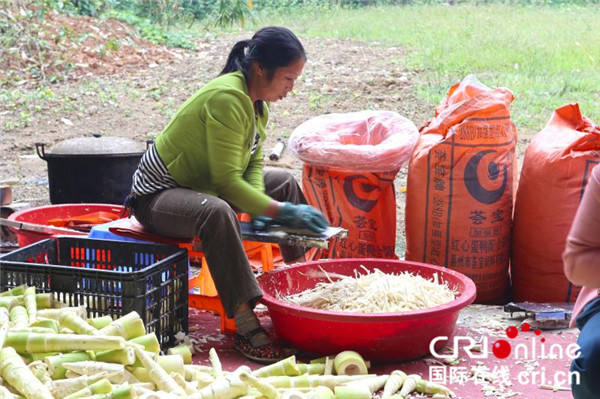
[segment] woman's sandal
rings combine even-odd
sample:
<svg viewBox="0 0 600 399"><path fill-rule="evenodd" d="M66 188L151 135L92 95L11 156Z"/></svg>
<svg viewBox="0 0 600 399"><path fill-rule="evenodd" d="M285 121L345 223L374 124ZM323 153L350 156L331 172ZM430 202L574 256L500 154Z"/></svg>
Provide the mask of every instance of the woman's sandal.
<svg viewBox="0 0 600 399"><path fill-rule="evenodd" d="M267 334L263 328L259 327L243 335L236 333L234 337L234 347L243 355L250 360L258 363L269 364L282 360L296 353L296 351L290 348L286 348L275 342L271 342L257 347L252 346L251 339L258 334L262 333Z"/></svg>

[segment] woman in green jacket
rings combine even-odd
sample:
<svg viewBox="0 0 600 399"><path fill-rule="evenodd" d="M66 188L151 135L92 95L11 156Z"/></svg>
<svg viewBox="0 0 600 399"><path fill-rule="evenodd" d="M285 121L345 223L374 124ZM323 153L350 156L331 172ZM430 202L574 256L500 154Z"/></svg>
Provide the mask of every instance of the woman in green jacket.
<svg viewBox="0 0 600 399"><path fill-rule="evenodd" d="M284 226L323 232L329 225L319 211L308 205L296 181L290 173L283 171L264 171L262 145L266 136L265 129L268 119L268 103L283 99L291 91L306 62L306 55L302 44L290 30L280 27L267 27L257 31L252 38L235 44L220 75L206 85L187 100L144 155L134 176L130 203L134 214L141 224L155 233L169 237L186 238L199 237L215 286L228 317L233 317L236 324L235 347L250 359L266 362L275 361L290 354L268 337L252 310L262 295L244 250L236 211L249 212L257 223L269 223L271 219ZM284 262L291 263L304 260L304 249L281 246Z"/></svg>

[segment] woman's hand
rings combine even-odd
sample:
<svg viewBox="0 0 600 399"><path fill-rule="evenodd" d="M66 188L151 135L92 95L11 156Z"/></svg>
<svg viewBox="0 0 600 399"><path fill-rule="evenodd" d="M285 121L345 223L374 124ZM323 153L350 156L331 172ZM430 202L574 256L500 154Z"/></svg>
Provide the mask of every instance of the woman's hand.
<svg viewBox="0 0 600 399"><path fill-rule="evenodd" d="M323 233L329 226L329 224L321 212L309 205L305 204L293 204L289 202L284 202L277 216L274 220L274 222L283 226L299 230L304 229L308 229L317 233Z"/></svg>

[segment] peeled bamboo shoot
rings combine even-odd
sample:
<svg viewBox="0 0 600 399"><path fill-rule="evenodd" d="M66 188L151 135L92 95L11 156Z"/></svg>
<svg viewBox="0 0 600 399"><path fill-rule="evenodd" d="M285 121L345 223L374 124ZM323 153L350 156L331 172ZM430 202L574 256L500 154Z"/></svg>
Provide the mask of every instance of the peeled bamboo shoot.
<svg viewBox="0 0 600 399"><path fill-rule="evenodd" d="M29 368L25 364L21 358L13 348L9 347L5 347L0 352L0 374L4 380L11 384L21 395L28 399L54 399L50 391L42 382L37 379Z"/></svg>

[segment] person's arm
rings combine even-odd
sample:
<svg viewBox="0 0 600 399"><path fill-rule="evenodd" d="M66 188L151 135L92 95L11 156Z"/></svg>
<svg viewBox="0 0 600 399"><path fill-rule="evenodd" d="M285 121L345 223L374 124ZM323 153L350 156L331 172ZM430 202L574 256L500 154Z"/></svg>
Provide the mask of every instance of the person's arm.
<svg viewBox="0 0 600 399"><path fill-rule="evenodd" d="M249 163L243 176L245 180L258 190L265 193L263 169L264 166L262 145L259 145L255 152L251 157Z"/></svg>
<svg viewBox="0 0 600 399"><path fill-rule="evenodd" d="M594 167L569 233L566 244L566 248L563 254L564 268L565 275L573 284L593 288L600 288L600 167Z"/></svg>
<svg viewBox="0 0 600 399"><path fill-rule="evenodd" d="M253 215L261 215L272 206L272 199L244 178L244 174L248 165L246 164L254 137L249 137L247 133L251 126L252 121L249 117L242 98L238 97L235 93L221 92L206 101L205 107L209 172L211 180L216 187L220 196L240 209Z"/></svg>

